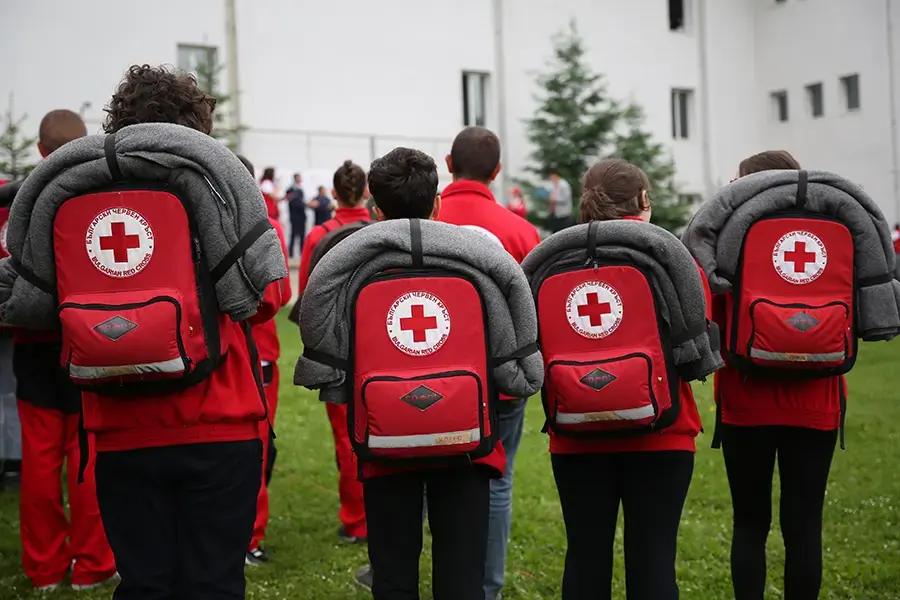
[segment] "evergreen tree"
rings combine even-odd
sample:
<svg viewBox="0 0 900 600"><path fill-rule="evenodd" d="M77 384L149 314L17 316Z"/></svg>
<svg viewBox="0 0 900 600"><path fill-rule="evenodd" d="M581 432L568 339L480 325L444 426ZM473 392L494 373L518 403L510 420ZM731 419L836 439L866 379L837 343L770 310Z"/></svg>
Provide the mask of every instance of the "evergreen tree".
<svg viewBox="0 0 900 600"><path fill-rule="evenodd" d="M527 138L534 148L530 156L532 163L525 169L540 180L545 178L549 169L554 168L572 187L573 201L577 203L580 192L580 179L590 165L610 143L620 116L618 103L609 96L603 75L592 73L586 62L584 43L573 20L568 31L554 36L553 58L548 65L548 71L537 76L536 80L542 91L536 98L539 104L534 116L526 122ZM531 193L539 212L547 213L547 198L537 198ZM534 191L534 186L526 182L521 182L527 191Z"/></svg>
<svg viewBox="0 0 900 600"><path fill-rule="evenodd" d="M223 64L215 62L214 54L210 53L207 61L200 62L196 68L196 75L199 87L216 99L216 109L214 113L214 124L211 135L221 141L233 151L237 149L239 134L245 127L229 128L229 114L227 105L231 99L231 95L222 92L220 84L221 75L225 68Z"/></svg>
<svg viewBox="0 0 900 600"><path fill-rule="evenodd" d="M675 165L667 154L663 145L654 141L651 134L644 128L644 117L642 109L634 104L630 104L622 114L622 122L614 140L615 156L639 167L646 173L651 185L650 196L652 207L652 222L674 233L686 224L691 208L689 203L683 201L679 195L674 181Z"/></svg>
<svg viewBox="0 0 900 600"><path fill-rule="evenodd" d="M12 181L25 178L37 165L28 159L37 141L37 138L24 137L22 133L22 126L27 117L25 114L18 118L13 117L13 100L11 94L8 108L4 115L0 137L0 175Z"/></svg>

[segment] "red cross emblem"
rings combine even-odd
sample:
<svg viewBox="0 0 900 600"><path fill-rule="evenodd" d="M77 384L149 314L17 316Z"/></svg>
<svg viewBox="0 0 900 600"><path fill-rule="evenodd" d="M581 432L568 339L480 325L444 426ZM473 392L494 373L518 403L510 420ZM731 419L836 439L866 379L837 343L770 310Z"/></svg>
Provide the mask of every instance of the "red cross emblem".
<svg viewBox="0 0 900 600"><path fill-rule="evenodd" d="M815 252L807 252L806 247L806 242L802 241L795 241L794 247L793 251L784 252L784 261L787 263L793 263L793 268L796 273L805 273L807 263L814 263L817 257Z"/></svg>
<svg viewBox="0 0 900 600"><path fill-rule="evenodd" d="M411 316L409 317L400 319L400 328L404 331L413 331L413 342L426 342L427 330L437 329L437 318L434 316L425 316L424 311L424 306L420 304L411 305Z"/></svg>
<svg viewBox="0 0 900 600"><path fill-rule="evenodd" d="M612 312L609 302L600 303L598 293L591 292L585 295L587 303L577 307L578 314L582 317L589 316L590 324L595 327L602 325L602 316Z"/></svg>
<svg viewBox="0 0 900 600"><path fill-rule="evenodd" d="M110 224L111 230L111 236L99 237L100 245L100 249L105 250L112 251L116 263L128 263L128 250L140 248L140 236L136 234L126 235L125 222L113 222Z"/></svg>

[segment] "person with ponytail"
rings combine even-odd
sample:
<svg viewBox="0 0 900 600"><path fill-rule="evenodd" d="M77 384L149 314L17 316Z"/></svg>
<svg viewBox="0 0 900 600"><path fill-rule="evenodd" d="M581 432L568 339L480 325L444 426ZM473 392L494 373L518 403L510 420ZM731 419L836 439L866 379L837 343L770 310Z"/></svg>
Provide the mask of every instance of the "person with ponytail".
<svg viewBox="0 0 900 600"><path fill-rule="evenodd" d="M628 600L678 600L675 566L677 537L683 506L693 474L695 441L702 424L689 383L679 379L667 388L678 394L681 408L665 419L657 415L659 428L649 427L640 432L620 430L621 435L564 435L549 427L551 460L567 533L567 549L562 590L562 600L598 600L611 598L614 542L620 503L624 512L626 585ZM649 180L643 170L621 159L605 159L592 166L583 179L579 210L579 223L624 219L646 223L639 226L648 227L652 209ZM602 369L622 370L609 360L601 362L580 381L598 392L618 378ZM633 305L639 291L625 289L623 278L616 293ZM609 337L601 345L617 357L619 341ZM620 412L587 413L598 418L626 419ZM710 303L708 284L701 273L703 289L696 292ZM597 286L603 286L609 272L601 269ZM668 329L660 331L660 340L671 338ZM647 280L641 279L630 284L647 286ZM599 337L611 336L616 329L609 329ZM628 319L629 307L625 305L622 319ZM624 429L628 421L617 421ZM655 319L657 315L647 314L646 319ZM670 368L669 377L676 377Z"/></svg>
<svg viewBox="0 0 900 600"><path fill-rule="evenodd" d="M340 509L338 516L341 523L337 532L338 538L347 543L365 542L367 538L367 527L362 485L359 481L357 463L350 441L347 426L347 405L325 403L334 438L339 478ZM312 228L306 238L303 246L299 271L298 293L301 297L307 285L310 272L310 263L315 247L328 233L350 223L370 220L370 214L366 204L369 195L364 169L347 159L334 173L332 194L338 205L334 217Z"/></svg>

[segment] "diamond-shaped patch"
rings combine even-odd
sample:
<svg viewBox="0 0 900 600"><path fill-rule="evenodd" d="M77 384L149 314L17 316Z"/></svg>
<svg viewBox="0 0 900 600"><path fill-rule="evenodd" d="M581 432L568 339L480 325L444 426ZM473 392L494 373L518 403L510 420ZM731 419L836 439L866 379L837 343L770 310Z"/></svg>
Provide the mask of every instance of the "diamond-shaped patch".
<svg viewBox="0 0 900 600"><path fill-rule="evenodd" d="M442 399L444 396L424 385L420 385L400 398L401 400L422 411L426 410Z"/></svg>
<svg viewBox="0 0 900 600"><path fill-rule="evenodd" d="M596 391L600 391L618 378L616 376L601 369L596 368L580 378L580 382Z"/></svg>
<svg viewBox="0 0 900 600"><path fill-rule="evenodd" d="M799 312L785 319L785 323L801 332L805 332L818 325L820 321L812 315L805 312Z"/></svg>
<svg viewBox="0 0 900 600"><path fill-rule="evenodd" d="M131 321L123 317L117 315L95 326L94 330L112 341L117 341L125 335L138 327L138 324Z"/></svg>

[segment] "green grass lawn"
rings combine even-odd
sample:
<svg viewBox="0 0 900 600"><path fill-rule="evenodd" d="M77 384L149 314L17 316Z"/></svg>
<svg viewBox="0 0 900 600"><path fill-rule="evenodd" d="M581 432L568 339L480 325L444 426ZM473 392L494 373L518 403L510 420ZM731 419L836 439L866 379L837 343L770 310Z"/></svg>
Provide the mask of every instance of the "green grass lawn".
<svg viewBox="0 0 900 600"><path fill-rule="evenodd" d="M825 573L822 598L848 600L900 599L900 398L900 343L863 344L860 359L850 378L851 390L847 422L847 450L836 455L825 510ZM271 491L273 515L266 544L272 556L271 565L248 570L248 599L364 599L368 595L351 584L353 570L366 562L365 548L343 546L336 539L337 481L331 436L324 409L310 392L291 386L290 376L299 348L299 334L282 316L279 323L283 335L282 386L277 424L279 455ZM524 437L517 462L514 517L504 598L508 600L558 598L565 550L564 531L544 437L540 432L542 413L538 402L530 403ZM690 600L732 599L729 574L730 500L721 454L708 448L714 419L710 385L696 386L707 434L699 437L696 470L682 521L679 544L678 575L683 598ZM38 598L21 573L16 494L0 492L0 599ZM774 529L770 537L768 598L781 598L782 543L777 524L777 502ZM620 525L614 589L616 598L625 598ZM59 598L110 598L111 590L88 594L58 593ZM427 552L423 558L423 598L429 598L429 557Z"/></svg>

